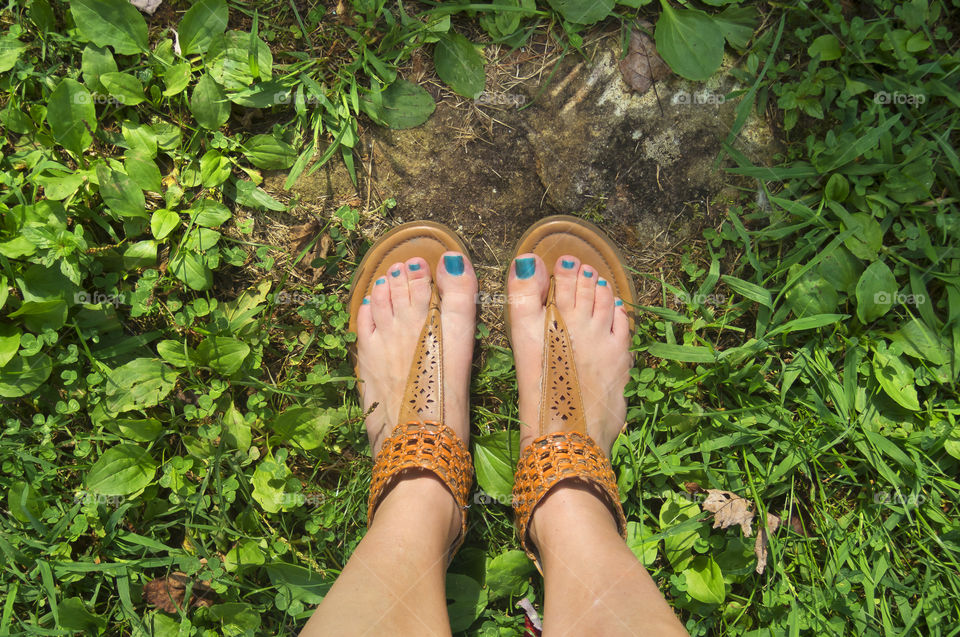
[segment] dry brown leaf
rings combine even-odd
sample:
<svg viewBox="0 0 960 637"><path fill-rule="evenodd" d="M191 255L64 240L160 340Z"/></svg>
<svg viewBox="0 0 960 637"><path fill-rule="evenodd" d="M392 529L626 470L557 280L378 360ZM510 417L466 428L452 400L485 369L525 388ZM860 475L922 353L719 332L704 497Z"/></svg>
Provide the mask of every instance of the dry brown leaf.
<svg viewBox="0 0 960 637"><path fill-rule="evenodd" d="M781 522L779 517L769 513L766 514L766 525L760 528L757 535L754 548L757 559L757 563L756 570L757 574L763 574L767 565L768 555L768 533L775 533Z"/></svg>
<svg viewBox="0 0 960 637"><path fill-rule="evenodd" d="M319 221L315 219L302 224L289 228L289 245L293 253L299 253L316 234L321 228Z"/></svg>
<svg viewBox="0 0 960 637"><path fill-rule="evenodd" d="M745 537L752 537L752 525L755 513L750 502L732 492L713 489L707 489L707 496L702 505L703 509L714 514L714 521L713 528L720 528L725 529L733 525L739 525Z"/></svg>
<svg viewBox="0 0 960 637"><path fill-rule="evenodd" d="M632 30L627 56L618 63L625 83L633 90L640 94L646 93L655 81L659 81L665 79L671 75L670 68L657 53L654 44L646 34L637 30Z"/></svg>
<svg viewBox="0 0 960 637"><path fill-rule="evenodd" d="M153 605L165 612L174 613L182 606L186 591L187 585L190 579L184 572L173 572L169 576L152 580L144 585L143 593L148 603ZM208 607L214 604L212 600L207 598L214 594L207 581L198 581L194 580L192 588L190 606L194 607L203 606Z"/></svg>

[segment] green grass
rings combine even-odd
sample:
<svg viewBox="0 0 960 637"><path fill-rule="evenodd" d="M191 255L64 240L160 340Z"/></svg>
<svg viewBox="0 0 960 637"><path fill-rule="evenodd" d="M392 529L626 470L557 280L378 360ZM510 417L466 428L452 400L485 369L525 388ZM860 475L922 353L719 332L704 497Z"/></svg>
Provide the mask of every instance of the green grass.
<svg viewBox="0 0 960 637"><path fill-rule="evenodd" d="M593 23L628 28L638 16L654 22L658 50L677 72L693 80L717 71L724 51L735 56L738 109L731 142L751 110L777 123L785 149L774 166L755 166L729 146L730 182L745 189L664 281L662 303L641 309L635 346L640 361L627 388L630 426L612 454L630 526L629 540L693 635L956 635L960 630L958 372L960 368L960 254L956 0L770 5L627 2L619 5L509 1L489 5L348 3L345 17L318 3L170 2L148 23L121 0L29 0L0 9L0 120L5 130L0 155L0 495L0 634L208 635L285 634L297 631L363 537L371 462L351 379L344 283L364 250L359 211L346 206L317 214L317 235L331 238L322 259L309 242L293 255L266 240L259 212L288 208L261 187L266 170L289 175L288 185L329 161L343 162L355 180L361 125L417 126L433 112L433 97L397 76L397 68L424 46L449 89L474 99L483 87L484 61L470 41L521 46L535 29L550 29L575 56ZM517 548L506 498L517 450L515 384L510 353L481 341L473 418L477 483L467 542L450 567L451 620L466 635L516 635L523 626L516 600L527 595L542 609L542 583ZM716 530L703 508L706 488L731 491L751 502L757 516L748 539L737 526ZM206 603L167 613L148 582L184 572L195 597L207 585ZM770 536L766 570L758 575L754 541L767 512L783 521ZM305 259L321 273L315 285L295 284L294 270ZM691 57L683 31L693 24L699 53ZM182 54L175 53L170 27L178 29Z"/></svg>

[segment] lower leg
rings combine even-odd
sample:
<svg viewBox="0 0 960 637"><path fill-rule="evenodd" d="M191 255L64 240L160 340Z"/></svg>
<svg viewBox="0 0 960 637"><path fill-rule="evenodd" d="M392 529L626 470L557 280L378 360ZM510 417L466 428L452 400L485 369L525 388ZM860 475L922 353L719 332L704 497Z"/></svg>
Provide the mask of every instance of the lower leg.
<svg viewBox="0 0 960 637"><path fill-rule="evenodd" d="M353 635L450 635L445 593L445 573L449 548L460 530L460 514L450 493L439 480L426 473L421 476L400 480L377 508L373 524L354 552L341 574L305 627L300 636Z"/></svg>
<svg viewBox="0 0 960 637"><path fill-rule="evenodd" d="M544 628L547 635L575 635L588 634L602 636L622 635L634 637L640 635L662 636L687 634L647 571L624 542L606 505L588 489L574 482L565 482L553 489L537 508L531 521L530 536L539 551L545 578L545 599Z"/></svg>

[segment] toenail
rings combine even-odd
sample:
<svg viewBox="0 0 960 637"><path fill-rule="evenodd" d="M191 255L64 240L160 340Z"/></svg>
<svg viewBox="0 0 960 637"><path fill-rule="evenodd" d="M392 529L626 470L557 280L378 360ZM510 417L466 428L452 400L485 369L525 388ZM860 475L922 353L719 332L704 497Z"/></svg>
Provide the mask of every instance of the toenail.
<svg viewBox="0 0 960 637"><path fill-rule="evenodd" d="M617 299L615 303L615 306L619 307L623 305L623 301L619 299Z"/></svg>
<svg viewBox="0 0 960 637"><path fill-rule="evenodd" d="M585 269L583 273L586 278L592 278L593 274L593 272Z"/></svg>
<svg viewBox="0 0 960 637"><path fill-rule="evenodd" d="M571 269L574 267L575 263L574 261L564 260L562 260L561 263L562 268L567 269Z"/></svg>
<svg viewBox="0 0 960 637"><path fill-rule="evenodd" d="M421 267L421 265L417 263L413 263L408 266L410 271L418 271Z"/></svg>
<svg viewBox="0 0 960 637"><path fill-rule="evenodd" d="M528 279L534 275L536 267L535 259L531 256L526 258L517 258L515 261L515 267L517 278L522 279Z"/></svg>
<svg viewBox="0 0 960 637"><path fill-rule="evenodd" d="M391 272L391 276L394 277L398 277L400 274L401 273L399 269Z"/></svg>
<svg viewBox="0 0 960 637"><path fill-rule="evenodd" d="M386 281L386 280L383 276L375 281L375 284L378 285L384 284Z"/></svg>
<svg viewBox="0 0 960 637"><path fill-rule="evenodd" d="M362 301L362 305L366 305L370 304L370 300L369 297L364 297Z"/></svg>
<svg viewBox="0 0 960 637"><path fill-rule="evenodd" d="M599 286L606 286L608 285L607 281L603 279L599 279L598 282L597 282Z"/></svg>
<svg viewBox="0 0 960 637"><path fill-rule="evenodd" d="M464 261L462 255L444 255L444 262L446 270L450 275L457 276L462 275L464 271Z"/></svg>

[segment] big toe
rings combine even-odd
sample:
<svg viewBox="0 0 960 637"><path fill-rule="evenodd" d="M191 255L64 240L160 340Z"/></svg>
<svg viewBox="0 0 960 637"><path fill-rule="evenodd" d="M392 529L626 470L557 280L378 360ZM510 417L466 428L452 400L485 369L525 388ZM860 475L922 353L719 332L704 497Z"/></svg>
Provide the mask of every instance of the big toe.
<svg viewBox="0 0 960 637"><path fill-rule="evenodd" d="M543 260L535 254L527 253L520 255L514 259L507 282L508 298L511 315L511 321L537 315L542 311L545 303L549 282L549 276Z"/></svg>
<svg viewBox="0 0 960 637"><path fill-rule="evenodd" d="M437 268L436 279L442 301L442 308L444 313L461 314L475 316L478 285L476 274L471 263L461 252L445 252Z"/></svg>

